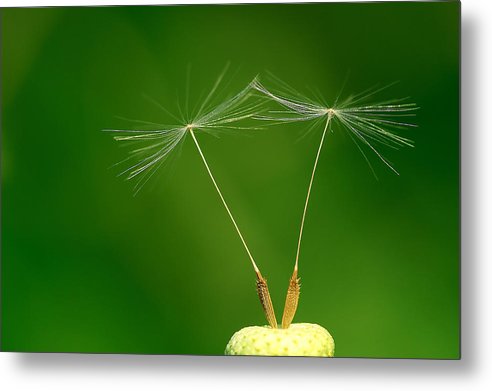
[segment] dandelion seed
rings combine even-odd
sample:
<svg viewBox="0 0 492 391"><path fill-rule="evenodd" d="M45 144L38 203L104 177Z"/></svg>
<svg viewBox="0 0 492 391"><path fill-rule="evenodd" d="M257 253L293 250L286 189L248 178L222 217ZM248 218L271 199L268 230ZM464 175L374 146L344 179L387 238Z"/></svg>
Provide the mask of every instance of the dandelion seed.
<svg viewBox="0 0 492 391"><path fill-rule="evenodd" d="M220 189L198 141L196 134L205 133L216 136L223 132L239 130L257 129L252 127L239 125L240 121L249 119L260 114L263 102L253 101L249 99L252 94L252 87L251 83L234 95L217 104L212 104L214 97L222 82L228 67L226 67L204 99L197 106L192 112L188 112L189 105L186 99L185 112L178 108L179 116L172 113L150 97L145 98L151 102L176 121L176 125L161 125L146 121L133 121L151 128L150 130L131 130L111 129L105 130L118 133L114 140L145 144L131 151L130 156L121 163L125 162L131 159L137 159L136 163L124 170L120 175L126 175L127 179L138 179L135 188L135 194L142 188L162 165L184 142L187 136L190 135L204 164L205 168L234 227L247 253L257 277L257 291L266 317L272 328L276 328L277 324L267 284L259 269L232 213ZM189 95L189 81L187 81L186 90L186 97Z"/></svg>
<svg viewBox="0 0 492 391"><path fill-rule="evenodd" d="M378 144L395 149L405 146L413 147L413 142L408 138L398 135L395 131L407 128L417 126L403 119L413 116L417 106L413 103L406 103L406 99L397 99L374 103L366 103L373 96L389 86L369 89L359 94L351 96L338 104L340 93L331 107L300 94L282 81L277 80L283 89L278 92L268 89L256 79L253 84L253 88L277 103L285 109L271 112L267 115L257 115L256 119L281 124L288 122L311 121L324 123L322 134L311 174L301 220L295 259L294 271L290 281L282 321L282 328L288 328L291 323L296 312L299 294L298 264L305 220L314 179L319 159L326 135L334 123L347 132L367 162L374 175L375 171L362 147L366 147L374 153L389 169L398 174L396 170L391 164L379 151L374 144Z"/></svg>

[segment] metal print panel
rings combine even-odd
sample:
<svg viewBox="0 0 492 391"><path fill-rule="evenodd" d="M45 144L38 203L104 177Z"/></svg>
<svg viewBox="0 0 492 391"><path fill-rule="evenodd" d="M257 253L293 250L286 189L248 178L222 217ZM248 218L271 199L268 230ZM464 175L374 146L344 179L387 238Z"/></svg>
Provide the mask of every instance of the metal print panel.
<svg viewBox="0 0 492 391"><path fill-rule="evenodd" d="M286 356L456 359L460 357L459 247L459 46L460 4L454 1L425 2L32 8L2 9L2 198L1 347L3 351L153 354Z"/></svg>

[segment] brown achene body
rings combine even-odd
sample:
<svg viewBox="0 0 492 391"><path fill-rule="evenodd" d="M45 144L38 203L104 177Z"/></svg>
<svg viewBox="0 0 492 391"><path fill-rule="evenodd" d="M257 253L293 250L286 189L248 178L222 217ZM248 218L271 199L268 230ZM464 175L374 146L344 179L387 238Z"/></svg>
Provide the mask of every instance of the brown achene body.
<svg viewBox="0 0 492 391"><path fill-rule="evenodd" d="M282 320L281 328L288 329L295 315L297 309L300 292L300 286L299 279L297 276L297 269L295 269L289 283ZM278 326L275 314L266 279L265 279L258 270L256 283L257 291L263 310L270 327L274 328L278 328Z"/></svg>

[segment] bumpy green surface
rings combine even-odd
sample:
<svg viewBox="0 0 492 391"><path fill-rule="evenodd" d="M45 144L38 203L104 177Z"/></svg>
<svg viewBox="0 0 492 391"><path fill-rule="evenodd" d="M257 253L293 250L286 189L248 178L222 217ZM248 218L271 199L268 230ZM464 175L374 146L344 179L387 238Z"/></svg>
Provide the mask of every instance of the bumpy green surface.
<svg viewBox="0 0 492 391"><path fill-rule="evenodd" d="M225 355L246 355L269 356L314 356L333 357L334 353L334 340L328 331L319 325L307 323L292 324L288 329L273 329L269 326L257 326L245 327L234 334L227 345L225 351Z"/></svg>

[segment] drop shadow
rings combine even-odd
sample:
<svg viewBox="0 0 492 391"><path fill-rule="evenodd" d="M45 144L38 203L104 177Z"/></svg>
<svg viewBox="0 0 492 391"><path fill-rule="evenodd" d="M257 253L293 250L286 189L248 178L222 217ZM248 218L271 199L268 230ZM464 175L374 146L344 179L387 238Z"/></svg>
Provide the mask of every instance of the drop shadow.
<svg viewBox="0 0 492 391"><path fill-rule="evenodd" d="M479 260L478 247L478 228L480 220L479 201L479 181L478 175L480 165L478 152L480 144L478 117L479 73L479 55L477 41L480 34L478 21L469 16L464 16L462 20L461 41L461 96L460 100L461 116L460 154L461 218L461 351L463 366L469 371L473 371L477 364L479 344L478 316L479 310L478 306L480 290L477 282L479 273L478 264Z"/></svg>
<svg viewBox="0 0 492 391"><path fill-rule="evenodd" d="M462 131L461 144L461 317L461 336L462 356L461 360L354 359L350 358L324 359L300 358L227 357L215 356L162 356L140 355L84 354L41 353L2 353L14 356L11 359L20 371L38 372L87 372L157 374L162 377L170 373L190 376L213 375L229 377L250 372L256 375L299 373L321 377L332 377L345 376L356 372L370 378L382 376L397 379L403 375L419 376L424 378L444 375L451 378L457 377L470 376L476 371L479 339L477 325L479 288L476 283L478 274L477 231L479 220L478 199L479 133L477 120L477 100L479 84L477 40L479 26L476 21L467 16L462 19L461 84L461 127Z"/></svg>

